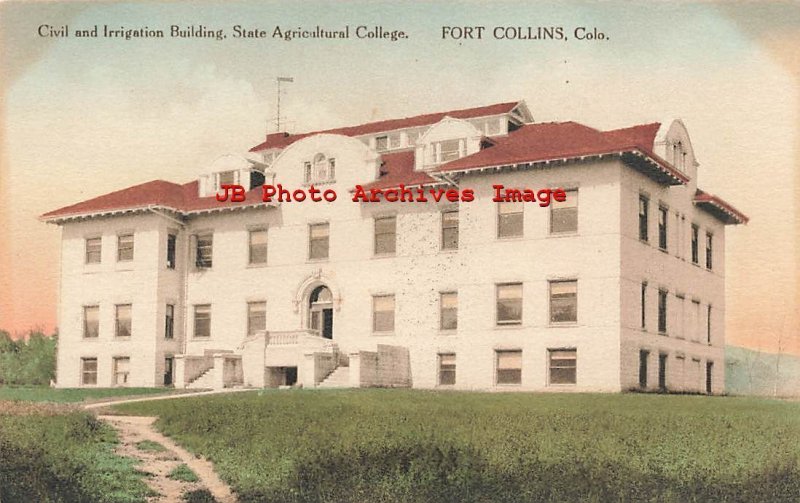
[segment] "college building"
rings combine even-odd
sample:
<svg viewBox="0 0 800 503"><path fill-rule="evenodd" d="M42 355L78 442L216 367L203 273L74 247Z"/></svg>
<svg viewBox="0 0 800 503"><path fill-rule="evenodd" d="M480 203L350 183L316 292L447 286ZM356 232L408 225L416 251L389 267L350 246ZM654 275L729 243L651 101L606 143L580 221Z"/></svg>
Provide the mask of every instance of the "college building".
<svg viewBox="0 0 800 503"><path fill-rule="evenodd" d="M197 179L184 184L156 180L55 210L40 217L62 229L57 386L174 386L180 388L405 386L434 389L620 392L634 390L718 393L724 392L724 303L725 225L747 223L747 217L720 198L697 187L698 165L686 127L680 120L602 131L573 122L535 122L524 102L511 102L302 134L272 133L246 154L218 157ZM337 195L334 201L264 200L262 188L279 184L291 192L310 193L311 187ZM564 190L549 201L495 200L496 187ZM355 188L382 189L380 202L353 201ZM244 187L245 201L217 200L231 184ZM407 192L427 194L427 201L394 201ZM473 197L433 197L452 192Z"/></svg>

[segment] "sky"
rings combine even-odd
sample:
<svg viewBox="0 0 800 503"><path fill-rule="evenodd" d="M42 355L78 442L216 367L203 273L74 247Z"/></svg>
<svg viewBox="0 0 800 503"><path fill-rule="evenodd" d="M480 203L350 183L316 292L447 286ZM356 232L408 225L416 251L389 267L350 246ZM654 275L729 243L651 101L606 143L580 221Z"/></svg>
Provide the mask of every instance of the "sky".
<svg viewBox="0 0 800 503"><path fill-rule="evenodd" d="M752 218L748 226L728 227L726 234L726 330L728 343L769 351L780 349L800 354L797 312L797 235L798 102L800 5L788 3L732 4L585 2L337 2L116 3L0 2L0 55L3 69L0 162L0 302L0 328L20 334L34 327L50 331L56 328L60 230L37 219L44 212L145 181L162 179L183 183L192 180L220 155L245 151L263 140L269 118L275 116L276 76L292 76L281 105L290 131L296 132L524 99L537 122L574 120L603 130L680 117L688 128L699 163L699 186L729 201ZM42 23L74 29L98 27L168 29L171 24L227 30L228 39L94 39L38 37L37 30ZM401 41L232 39L233 25L260 29L375 26L408 32L410 38ZM490 34L493 26L563 26L570 41L494 40ZM483 40L442 40L442 26L487 26ZM571 34L578 26L596 27L608 36L605 41L578 41Z"/></svg>

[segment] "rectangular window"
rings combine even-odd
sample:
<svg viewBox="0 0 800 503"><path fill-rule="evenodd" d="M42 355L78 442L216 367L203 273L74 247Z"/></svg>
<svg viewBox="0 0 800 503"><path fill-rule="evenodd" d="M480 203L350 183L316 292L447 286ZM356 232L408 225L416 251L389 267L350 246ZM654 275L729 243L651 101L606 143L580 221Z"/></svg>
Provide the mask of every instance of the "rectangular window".
<svg viewBox="0 0 800 503"><path fill-rule="evenodd" d="M374 254L379 255L394 254L396 251L396 216L374 218Z"/></svg>
<svg viewBox="0 0 800 503"><path fill-rule="evenodd" d="M649 241L648 216L649 210L649 198L643 195L639 195L639 239L646 242Z"/></svg>
<svg viewBox="0 0 800 503"><path fill-rule="evenodd" d="M639 387L642 389L646 389L648 380L648 366L649 352L645 350L640 350L639 357Z"/></svg>
<svg viewBox="0 0 800 503"><path fill-rule="evenodd" d="M711 345L712 341L711 332L712 306L708 304L707 308L706 319L707 317L706 330L707 345Z"/></svg>
<svg viewBox="0 0 800 503"><path fill-rule="evenodd" d="M512 384L517 385L521 384L522 370L522 350L496 350L496 384L500 385L505 384Z"/></svg>
<svg viewBox="0 0 800 503"><path fill-rule="evenodd" d="M235 171L226 171L218 173L218 186L220 187L223 185L230 185L235 184Z"/></svg>
<svg viewBox="0 0 800 503"><path fill-rule="evenodd" d="M115 305L115 337L130 337L132 333L132 304Z"/></svg>
<svg viewBox="0 0 800 503"><path fill-rule="evenodd" d="M176 250L177 236L174 234L168 234L167 239L167 268L172 269L176 268Z"/></svg>
<svg viewBox="0 0 800 503"><path fill-rule="evenodd" d="M707 394L712 394L713 390L712 382L713 372L713 368L714 364L710 361L706 361L706 370L705 389Z"/></svg>
<svg viewBox="0 0 800 503"><path fill-rule="evenodd" d="M566 197L565 201L561 202L554 200L551 203L550 220L550 234L576 233L578 229L578 190L569 190L564 193L566 193Z"/></svg>
<svg viewBox="0 0 800 503"><path fill-rule="evenodd" d="M522 303L523 285L520 283L502 284L496 286L496 301L497 325L522 324Z"/></svg>
<svg viewBox="0 0 800 503"><path fill-rule="evenodd" d="M497 234L498 238L517 237L523 236L523 231L524 215L523 211L524 207L522 202L498 202L498 225Z"/></svg>
<svg viewBox="0 0 800 503"><path fill-rule="evenodd" d="M691 228L691 255L692 263L697 264L699 263L699 228L697 225L693 224Z"/></svg>
<svg viewBox="0 0 800 503"><path fill-rule="evenodd" d="M213 234L209 233L196 236L196 268L211 268L213 263Z"/></svg>
<svg viewBox="0 0 800 503"><path fill-rule="evenodd" d="M457 159L461 157L460 152L460 140L456 139L452 140L446 140L439 143L440 149L440 162L446 162Z"/></svg>
<svg viewBox="0 0 800 503"><path fill-rule="evenodd" d="M92 306L83 306L83 338L97 338L99 335L99 306L96 305Z"/></svg>
<svg viewBox="0 0 800 503"><path fill-rule="evenodd" d="M373 296L373 332L390 332L394 331L395 312L395 295L382 295L380 296Z"/></svg>
<svg viewBox="0 0 800 503"><path fill-rule="evenodd" d="M550 281L550 323L572 323L577 322L577 281L573 280L569 281Z"/></svg>
<svg viewBox="0 0 800 503"><path fill-rule="evenodd" d="M134 234L126 234L124 235L118 235L118 247L117 249L118 253L117 261L132 261L134 257Z"/></svg>
<svg viewBox="0 0 800 503"><path fill-rule="evenodd" d="M329 158L328 161L328 181L335 181L336 169L336 163L335 158Z"/></svg>
<svg viewBox="0 0 800 503"><path fill-rule="evenodd" d="M667 238L668 208L663 207L659 207L659 220L658 224L659 240L659 248L663 250L667 250L668 243Z"/></svg>
<svg viewBox="0 0 800 503"><path fill-rule="evenodd" d="M661 391L666 391L667 387L667 363L668 355L660 352L658 362L659 363L658 370L658 386Z"/></svg>
<svg viewBox="0 0 800 503"><path fill-rule="evenodd" d="M102 238L97 237L95 238L89 238L85 240L85 264L96 263L101 263L101 256Z"/></svg>
<svg viewBox="0 0 800 503"><path fill-rule="evenodd" d="M641 309L640 314L640 318L641 328L644 329L646 328L646 302L647 286L647 282L642 282L641 286L640 297L640 305Z"/></svg>
<svg viewBox="0 0 800 503"><path fill-rule="evenodd" d="M248 258L249 264L266 264L267 260L267 242L268 234L266 229L258 229L249 231L249 254Z"/></svg>
<svg viewBox="0 0 800 503"><path fill-rule="evenodd" d="M304 165L304 182L306 183L310 183L312 179L312 166L311 162L305 162Z"/></svg>
<svg viewBox="0 0 800 503"><path fill-rule="evenodd" d="M459 211L456 209L443 211L441 215L441 246L443 250L457 249L459 244Z"/></svg>
<svg viewBox="0 0 800 503"><path fill-rule="evenodd" d="M559 349L557 350L549 349L549 384L576 384L577 351L574 349Z"/></svg>
<svg viewBox="0 0 800 503"><path fill-rule="evenodd" d="M130 371L130 357L115 357L113 360L113 385L118 386L123 386L127 385Z"/></svg>
<svg viewBox="0 0 800 503"><path fill-rule="evenodd" d="M456 382L456 354L439 354L439 385L454 385Z"/></svg>
<svg viewBox="0 0 800 503"><path fill-rule="evenodd" d="M247 331L248 335L253 335L260 331L266 330L266 302L249 302L247 305L248 310L247 327Z"/></svg>
<svg viewBox="0 0 800 503"><path fill-rule="evenodd" d="M658 329L659 333L665 334L667 330L667 297L668 293L666 290L660 289L658 293Z"/></svg>
<svg viewBox="0 0 800 503"><path fill-rule="evenodd" d="M165 339L174 339L174 305L170 304L167 304L165 314L165 330L164 335Z"/></svg>
<svg viewBox="0 0 800 503"><path fill-rule="evenodd" d="M314 224L309 226L309 259L327 259L329 255L329 223L322 223L320 224Z"/></svg>
<svg viewBox="0 0 800 503"><path fill-rule="evenodd" d="M376 137L375 149L379 152L384 152L388 150L388 136L378 136L380 137Z"/></svg>
<svg viewBox="0 0 800 503"><path fill-rule="evenodd" d="M706 268L710 270L713 268L713 235L710 233L706 233Z"/></svg>
<svg viewBox="0 0 800 503"><path fill-rule="evenodd" d="M81 358L81 385L97 385L97 358Z"/></svg>
<svg viewBox="0 0 800 503"><path fill-rule="evenodd" d="M211 304L194 305L194 338L209 338L211 334L210 330L211 326Z"/></svg>
<svg viewBox="0 0 800 503"><path fill-rule="evenodd" d="M701 323L701 313L700 302L696 300L692 300L692 309L691 320L690 324L692 333L691 332L691 337L693 341L699 342L702 336Z"/></svg>
<svg viewBox="0 0 800 503"><path fill-rule="evenodd" d="M456 292L440 293L440 330L457 330L458 306L458 296Z"/></svg>

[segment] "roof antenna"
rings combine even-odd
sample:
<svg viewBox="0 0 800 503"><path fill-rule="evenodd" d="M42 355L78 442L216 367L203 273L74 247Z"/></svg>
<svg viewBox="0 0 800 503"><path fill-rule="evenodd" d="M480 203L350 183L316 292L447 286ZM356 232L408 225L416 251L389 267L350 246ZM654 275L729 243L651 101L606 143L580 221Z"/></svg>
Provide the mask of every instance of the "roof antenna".
<svg viewBox="0 0 800 503"><path fill-rule="evenodd" d="M293 77L277 77L277 107L276 128L278 133L282 132L281 131L281 83L284 82L289 83L293 83L294 81Z"/></svg>

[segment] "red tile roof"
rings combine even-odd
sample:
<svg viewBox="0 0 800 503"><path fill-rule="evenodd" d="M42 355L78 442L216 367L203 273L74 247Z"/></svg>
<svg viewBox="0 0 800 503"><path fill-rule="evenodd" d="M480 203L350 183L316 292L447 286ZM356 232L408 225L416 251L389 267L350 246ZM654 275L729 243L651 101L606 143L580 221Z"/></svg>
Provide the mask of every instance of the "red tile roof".
<svg viewBox="0 0 800 503"><path fill-rule="evenodd" d="M749 217L719 197L701 190L697 189L694 199L694 203L699 207L706 210L714 216L722 221L726 224L745 224L749 222Z"/></svg>
<svg viewBox="0 0 800 503"><path fill-rule="evenodd" d="M424 172L415 170L414 154L413 150L395 153L386 153L382 155L381 177L377 180L363 185L365 189L381 189L397 187L401 184L409 186L424 185L438 183L436 179Z"/></svg>
<svg viewBox="0 0 800 503"><path fill-rule="evenodd" d="M461 119L465 119L503 114L511 112L520 102L509 102L480 107L451 111L426 114L407 118L386 120L358 125L298 134L276 133L268 134L265 141L249 150L253 152L273 148L283 148L303 138L317 134L338 134L348 136L357 136L377 133L399 129L430 125L439 122L446 116Z"/></svg>
<svg viewBox="0 0 800 503"><path fill-rule="evenodd" d="M189 213L217 209L228 209L246 206L254 206L264 204L261 200L261 189L254 189L246 194L246 200L240 203L216 201L216 197L198 197L198 181L181 185L161 180L155 180L110 193L72 205L55 210L41 215L41 220L55 220L123 211L138 210L149 208L159 208L171 210L180 213Z"/></svg>

